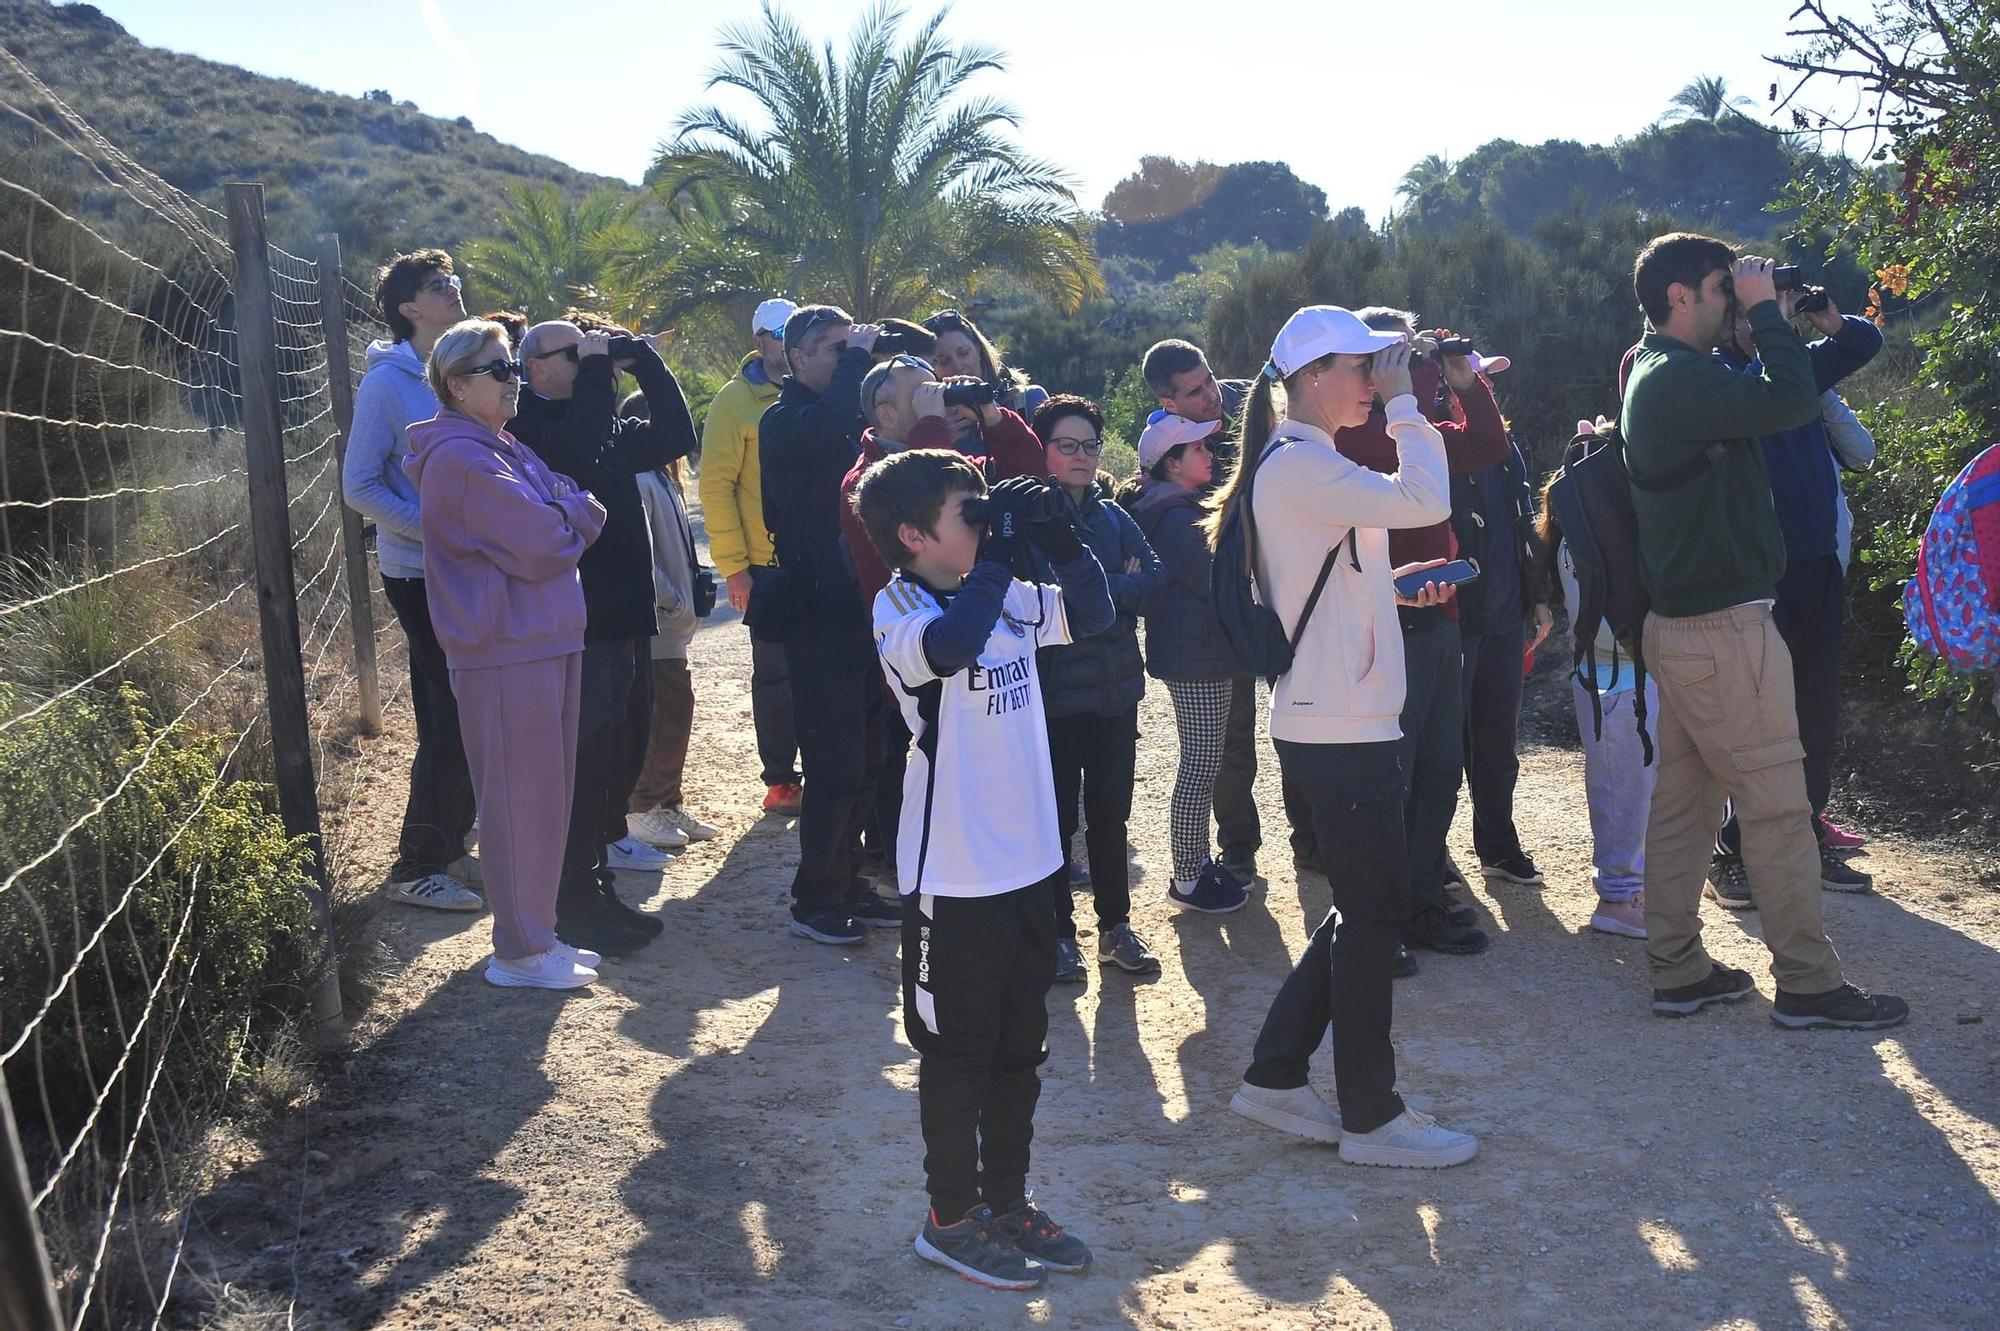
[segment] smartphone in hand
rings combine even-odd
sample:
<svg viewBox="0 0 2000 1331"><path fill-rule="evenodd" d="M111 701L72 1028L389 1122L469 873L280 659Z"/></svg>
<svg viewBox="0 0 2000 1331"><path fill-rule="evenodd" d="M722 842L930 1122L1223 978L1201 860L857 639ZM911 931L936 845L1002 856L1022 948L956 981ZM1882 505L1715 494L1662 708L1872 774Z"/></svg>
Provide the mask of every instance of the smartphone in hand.
<svg viewBox="0 0 2000 1331"><path fill-rule="evenodd" d="M1458 559L1433 567L1420 570L1398 577L1394 580L1396 593L1406 598L1416 598L1427 583L1462 586L1477 580L1480 571L1470 560Z"/></svg>

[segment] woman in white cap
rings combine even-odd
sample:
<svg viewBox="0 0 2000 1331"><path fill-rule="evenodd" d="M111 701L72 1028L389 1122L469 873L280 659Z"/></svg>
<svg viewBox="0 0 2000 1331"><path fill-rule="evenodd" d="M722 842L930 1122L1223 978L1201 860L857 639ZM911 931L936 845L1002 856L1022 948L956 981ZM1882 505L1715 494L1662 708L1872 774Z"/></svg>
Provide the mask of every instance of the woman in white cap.
<svg viewBox="0 0 2000 1331"><path fill-rule="evenodd" d="M1221 421L1195 422L1161 409L1151 415L1138 444L1140 472L1118 495L1168 571L1167 586L1146 616L1147 673L1164 681L1173 704L1181 751L1171 800L1170 837L1173 865L1167 900L1180 909L1206 913L1232 913L1248 899L1244 885L1212 856L1211 816L1233 689L1242 670L1225 639L1209 598L1210 547L1202 528L1203 492L1213 479L1214 459L1208 443Z"/></svg>
<svg viewBox="0 0 2000 1331"><path fill-rule="evenodd" d="M1392 578L1430 565L1391 569L1386 529L1430 525L1450 514L1449 482L1441 435L1425 418L1411 391L1408 338L1373 330L1344 307L1314 306L1297 310L1281 330L1244 407L1243 454L1213 523L1245 504L1260 597L1293 632L1324 569L1326 584L1297 640L1293 664L1273 688L1270 729L1284 776L1308 802L1319 844L1341 861L1331 878L1334 906L1272 1004L1232 1109L1256 1122L1338 1147L1349 1163L1433 1168L1461 1163L1476 1154L1477 1141L1406 1107L1395 1090L1391 986L1395 950L1409 912L1401 779L1397 755L1405 682L1397 604L1433 605L1451 592L1429 583L1412 599L1399 598ZM1334 448L1334 432L1366 421L1378 393L1398 452L1398 471L1381 474L1347 460ZM1331 1024L1339 1113L1321 1099L1308 1082L1308 1064ZM1278 420L1275 395L1282 380L1286 415Z"/></svg>

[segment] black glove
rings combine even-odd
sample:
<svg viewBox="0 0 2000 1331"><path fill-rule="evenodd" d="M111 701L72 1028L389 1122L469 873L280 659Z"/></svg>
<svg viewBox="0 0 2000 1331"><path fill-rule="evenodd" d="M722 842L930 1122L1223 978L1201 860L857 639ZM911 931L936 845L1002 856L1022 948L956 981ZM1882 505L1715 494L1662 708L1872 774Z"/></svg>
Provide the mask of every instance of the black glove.
<svg viewBox="0 0 2000 1331"><path fill-rule="evenodd" d="M1045 514L1039 510L1025 521L1027 540L1054 565L1062 565L1075 559L1083 553L1085 548L1076 527L1074 511L1053 486L1043 486L1052 501Z"/></svg>
<svg viewBox="0 0 2000 1331"><path fill-rule="evenodd" d="M980 549L980 561L993 560L1015 572L1030 522L1046 511L1046 499L1054 497L1045 484L1032 477L1016 477L1000 482L987 495L988 530Z"/></svg>

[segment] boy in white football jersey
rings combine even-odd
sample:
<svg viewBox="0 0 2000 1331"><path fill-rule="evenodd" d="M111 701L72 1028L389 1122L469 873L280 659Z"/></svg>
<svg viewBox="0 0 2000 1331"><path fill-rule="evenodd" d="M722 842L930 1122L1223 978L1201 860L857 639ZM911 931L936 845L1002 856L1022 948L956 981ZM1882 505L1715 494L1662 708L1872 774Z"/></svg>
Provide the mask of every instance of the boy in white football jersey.
<svg viewBox="0 0 2000 1331"><path fill-rule="evenodd" d="M913 736L897 843L898 879L905 901L903 944L905 1030L920 1056L919 1094L930 1210L915 1243L917 1254L989 1287L1027 1290L1045 1283L1047 1270L1080 1271L1090 1264L1090 1249L1029 1203L1026 1180L1056 950L1051 873L1063 863L1036 655L1037 648L1104 630L1114 618L1107 583L1055 491L1031 477L1004 481L989 494L981 473L955 451L912 450L890 456L863 475L854 502L871 541L896 574L874 602L874 631L885 674ZM1057 586L1015 580L1011 573L1025 540L1049 558Z"/></svg>

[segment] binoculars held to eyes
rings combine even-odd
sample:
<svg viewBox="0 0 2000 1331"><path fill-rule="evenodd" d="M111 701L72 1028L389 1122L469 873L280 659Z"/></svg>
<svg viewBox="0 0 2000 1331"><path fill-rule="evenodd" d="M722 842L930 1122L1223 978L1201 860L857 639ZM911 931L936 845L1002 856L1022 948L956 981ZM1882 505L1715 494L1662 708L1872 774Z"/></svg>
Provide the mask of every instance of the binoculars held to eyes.
<svg viewBox="0 0 2000 1331"><path fill-rule="evenodd" d="M989 383L948 383L944 386L942 395L944 403L949 406L975 407L995 403L997 395L994 386Z"/></svg>
<svg viewBox="0 0 2000 1331"><path fill-rule="evenodd" d="M1437 340L1437 355L1444 356L1464 357L1474 354L1475 347L1471 339L1463 337L1446 337ZM1412 360L1420 360L1425 358L1425 352L1413 352Z"/></svg>
<svg viewBox="0 0 2000 1331"><path fill-rule="evenodd" d="M872 349L873 354L880 355L912 354L923 355L931 348L926 344L922 344L910 334L891 331L886 331L879 334L874 341Z"/></svg>

